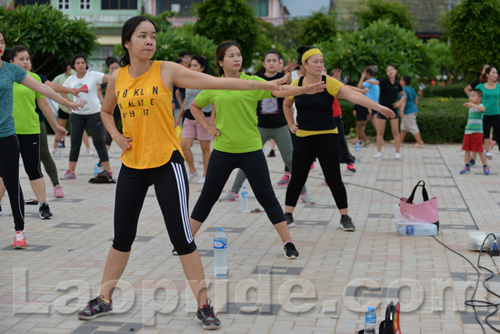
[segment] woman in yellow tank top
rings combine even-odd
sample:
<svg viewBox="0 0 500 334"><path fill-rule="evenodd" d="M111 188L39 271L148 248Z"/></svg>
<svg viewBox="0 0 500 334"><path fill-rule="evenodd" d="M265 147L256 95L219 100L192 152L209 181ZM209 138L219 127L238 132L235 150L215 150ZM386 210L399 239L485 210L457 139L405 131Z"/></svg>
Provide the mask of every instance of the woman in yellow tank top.
<svg viewBox="0 0 500 334"><path fill-rule="evenodd" d="M207 295L203 268L190 227L188 211L188 183L180 144L176 137L172 108L172 85L194 89L271 90L279 90L282 82L253 81L225 78L217 78L188 69L176 63L163 61L151 61L156 49L156 28L153 22L145 17L138 16L130 19L124 24L122 31L122 45L126 54L121 60L121 69L113 73L108 84L108 92L116 92L106 95L101 114L102 120L107 130L122 151L122 165L119 172L116 191L113 244L109 252L98 297L90 301L86 307L77 314L80 319L87 320L112 313L112 292L125 269L130 255L131 247L136 235L138 219L149 185L154 185L158 201L163 212L170 239L178 253L187 279L198 302L197 316L205 329L218 329L221 321L216 317ZM112 114L117 103L120 110L123 126L123 134L119 133L115 125Z"/></svg>

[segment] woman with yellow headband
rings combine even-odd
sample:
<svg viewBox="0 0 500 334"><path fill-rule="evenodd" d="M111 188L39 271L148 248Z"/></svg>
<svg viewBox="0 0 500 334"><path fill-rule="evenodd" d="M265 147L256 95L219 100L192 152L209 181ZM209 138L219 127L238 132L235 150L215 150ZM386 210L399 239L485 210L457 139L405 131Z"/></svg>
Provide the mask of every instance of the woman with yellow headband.
<svg viewBox="0 0 500 334"><path fill-rule="evenodd" d="M305 86L314 84L322 81L326 82L326 89L313 95L290 96L284 99L284 112L291 132L297 136L294 147L292 165L293 173L287 189L285 204L285 216L289 225L294 223L293 212L300 195L301 190L307 179L311 164L316 157L318 158L328 185L342 216L340 222L343 229L347 231L354 231L355 227L348 215L348 207L346 190L341 177L339 158L338 132L332 113L332 106L335 98L341 98L377 111L390 118L394 117L393 111L371 100L364 95L342 84L336 79L322 75L324 65L322 52L316 48L301 46L297 50L301 56L302 63L305 69L305 76L299 78L291 83L292 86ZM295 102L297 113L297 122L294 121L292 108Z"/></svg>
<svg viewBox="0 0 500 334"><path fill-rule="evenodd" d="M197 121L212 135L216 137L207 170L205 183L199 198L191 214L191 224L193 235L199 230L222 193L223 188L231 173L236 167L243 170L257 199L264 209L268 217L284 244L283 249L285 257L293 259L298 258L299 254L292 241L282 208L274 193L265 156L262 150L263 145L261 136L257 127L258 123L256 109L259 101L266 98L281 97L291 94L314 94L323 90L325 86L321 81L306 87L301 87L284 85L278 90L266 91L258 89L249 91L207 90L202 91L191 104L190 110ZM219 75L223 76L225 81L229 78L237 78L250 81L252 87L266 81L258 76L249 76L241 72L242 60L240 45L233 41L225 41L218 45L216 51L217 67ZM210 124L203 116L201 109L210 104L214 105L216 111L215 124ZM278 81L284 83L288 77L284 77Z"/></svg>

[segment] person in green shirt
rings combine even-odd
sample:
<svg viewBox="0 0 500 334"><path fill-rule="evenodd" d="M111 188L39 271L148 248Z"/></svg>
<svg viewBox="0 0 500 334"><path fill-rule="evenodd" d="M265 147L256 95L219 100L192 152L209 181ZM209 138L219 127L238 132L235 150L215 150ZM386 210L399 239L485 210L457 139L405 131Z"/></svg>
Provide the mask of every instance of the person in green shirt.
<svg viewBox="0 0 500 334"><path fill-rule="evenodd" d="M489 152L491 143L490 136L492 126L497 139L500 134L500 84L496 83L498 79L498 73L495 67L490 66L485 69L485 73L481 77L481 83L475 87L483 93L482 101L485 108L483 126L484 146L486 149L486 156L488 159L492 159L491 153Z"/></svg>
<svg viewBox="0 0 500 334"><path fill-rule="evenodd" d="M314 85L299 87L283 85L280 90L266 91L262 90L240 91L218 90L206 90L201 92L192 103L190 109L195 118L212 136L216 137L207 170L204 187L191 215L191 222L192 232L194 236L208 216L213 206L217 201L232 171L236 168L241 168L244 172L257 199L264 209L284 244L284 253L286 258L297 258L299 253L292 241L282 208L275 195L271 182L268 167L263 150L262 139L257 128L258 121L255 111L260 100L275 97L283 97L291 95L313 94L323 90L325 86L322 81ZM252 87L256 81L266 81L258 76L250 76L241 72L242 58L240 45L233 41L225 41L218 45L216 52L218 74L226 78L237 78L251 81ZM210 124L205 118L201 109L212 103L216 109L215 124ZM289 78L286 76L280 80L284 83Z"/></svg>

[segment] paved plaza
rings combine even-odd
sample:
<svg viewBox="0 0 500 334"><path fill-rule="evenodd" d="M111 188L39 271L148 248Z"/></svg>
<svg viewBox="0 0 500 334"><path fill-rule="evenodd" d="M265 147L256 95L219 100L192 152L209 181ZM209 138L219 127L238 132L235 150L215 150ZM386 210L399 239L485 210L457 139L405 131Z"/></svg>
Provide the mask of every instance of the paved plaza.
<svg viewBox="0 0 500 334"><path fill-rule="evenodd" d="M381 160L373 159L376 149L374 144L362 149L361 162L356 173L349 173L342 164L342 176L347 188L350 215L358 229L353 233L339 230L340 216L328 187L324 186L319 162L311 172L307 184L308 190L317 201L315 205L298 204L294 214L297 226L290 231L300 253L299 259L289 260L283 256L281 240L264 213L241 213L239 202L218 202L197 236L196 240L209 284L208 294L222 322L220 333L284 333L290 334L323 333L352 334L363 328L364 314L368 306L374 306L380 323L389 301L401 301L401 325L403 333L482 333L471 308L463 304L473 293L477 275L472 266L431 237L401 237L395 231L393 211L401 196L409 196L414 185L421 179L426 181L430 195L438 197L441 230L438 239L477 265L478 252L468 251L468 231L500 231L500 155L495 148L490 164L491 176L483 175L481 166L473 167L469 175L459 175L464 163L460 145L428 145L418 150L407 144L402 147L403 161L394 160L394 145L386 143ZM38 206L26 205L26 231L28 246L25 250L13 250L12 245L14 233L11 211L6 195L2 201L0 252L0 333L203 333L195 318L196 304L185 280L179 258L170 254L172 248L153 189L147 195L130 261L114 297L114 315L85 322L77 319L75 312L96 296L113 234L114 184L89 184L97 157L88 157L82 150L75 180L61 181L65 198L54 199L50 182L46 176L48 199L54 217L50 220L38 219ZM229 275L227 280L213 278L213 235L218 227L223 227L228 236ZM282 175L283 163L278 151L276 157L267 159L275 192L280 202L284 204L286 188L275 185ZM111 167L116 177L119 166L119 150L114 143L110 152ZM203 186L194 182L190 184L190 209L194 206ZM482 257L481 264L498 274L498 258ZM25 173L21 167L21 181L26 199L34 198ZM480 285L475 299L500 302ZM63 160L55 159L61 177L68 166L68 146ZM193 147L198 172L202 171L200 145L196 141ZM496 276L488 283L491 289L500 294L500 278ZM250 208L260 208L250 189ZM500 328L498 313L489 322ZM236 174L235 170L224 189L229 189ZM483 308L479 313L482 320L488 312ZM486 334L495 332L486 326Z"/></svg>

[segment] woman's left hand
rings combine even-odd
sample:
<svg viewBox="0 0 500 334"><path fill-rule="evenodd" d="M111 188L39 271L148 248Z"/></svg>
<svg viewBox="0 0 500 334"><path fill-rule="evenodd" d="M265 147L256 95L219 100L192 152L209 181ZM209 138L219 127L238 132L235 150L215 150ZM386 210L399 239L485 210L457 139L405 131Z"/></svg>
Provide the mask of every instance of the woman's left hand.
<svg viewBox="0 0 500 334"><path fill-rule="evenodd" d="M395 118L396 115L395 114L392 110L384 106L382 106L382 107L379 111L381 114L388 118Z"/></svg>
<svg viewBox="0 0 500 334"><path fill-rule="evenodd" d="M68 133L66 129L60 125L58 123L55 129L54 128L55 136L56 141L61 141L67 134Z"/></svg>

